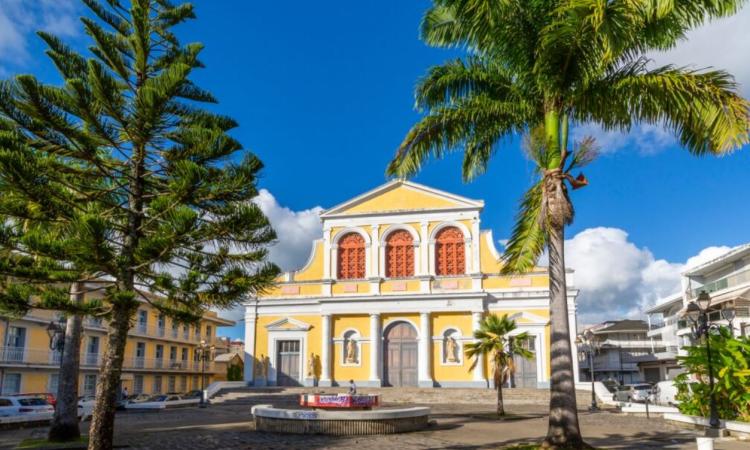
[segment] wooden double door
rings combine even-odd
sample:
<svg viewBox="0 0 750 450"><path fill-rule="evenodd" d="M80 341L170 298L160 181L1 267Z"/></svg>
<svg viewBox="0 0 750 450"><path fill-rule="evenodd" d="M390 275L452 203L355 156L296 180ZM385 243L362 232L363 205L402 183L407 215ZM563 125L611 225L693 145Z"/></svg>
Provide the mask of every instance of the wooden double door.
<svg viewBox="0 0 750 450"><path fill-rule="evenodd" d="M517 355L513 355L515 366L515 371L512 375L511 380L511 386L519 388L537 388L537 356L536 353L528 360ZM530 337L524 347L531 352L535 352L535 337Z"/></svg>
<svg viewBox="0 0 750 450"><path fill-rule="evenodd" d="M277 342L277 377L276 384L279 386L299 386L300 384L300 340L281 340Z"/></svg>
<svg viewBox="0 0 750 450"><path fill-rule="evenodd" d="M388 328L384 336L384 362L383 366L384 380L384 385L396 387L407 387L411 386L416 387L418 383L417 371L418 365L418 346L417 333L413 326L405 322L399 322Z"/></svg>

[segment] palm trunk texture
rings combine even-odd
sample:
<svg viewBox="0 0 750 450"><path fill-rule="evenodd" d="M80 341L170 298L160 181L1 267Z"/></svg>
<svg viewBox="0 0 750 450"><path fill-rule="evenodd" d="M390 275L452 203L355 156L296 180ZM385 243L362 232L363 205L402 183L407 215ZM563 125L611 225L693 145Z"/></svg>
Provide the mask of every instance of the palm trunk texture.
<svg viewBox="0 0 750 450"><path fill-rule="evenodd" d="M549 227L549 262L551 333L551 359L550 404L548 433L544 443L545 448L562 448L579 449L584 447L578 420L569 324L568 319L567 294L564 253L564 224L555 223Z"/></svg>
<svg viewBox="0 0 750 450"><path fill-rule="evenodd" d="M78 417L78 380L80 360L80 349L82 333L82 318L78 315L70 315L67 320L64 341L64 346L60 370L58 378L58 389L54 415L51 427L48 433L48 440L57 442L74 441L80 438L80 433ZM78 303L82 301L81 284L73 283L71 287L71 301Z"/></svg>

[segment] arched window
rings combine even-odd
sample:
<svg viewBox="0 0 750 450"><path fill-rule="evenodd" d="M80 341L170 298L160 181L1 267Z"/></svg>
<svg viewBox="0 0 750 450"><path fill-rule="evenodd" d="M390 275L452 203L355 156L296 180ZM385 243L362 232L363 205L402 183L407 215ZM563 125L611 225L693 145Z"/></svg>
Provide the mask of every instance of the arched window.
<svg viewBox="0 0 750 450"><path fill-rule="evenodd" d="M465 273L465 256L464 237L461 231L456 227L450 227L442 228L436 235L435 260L436 275L457 275Z"/></svg>
<svg viewBox="0 0 750 450"><path fill-rule="evenodd" d="M392 232L387 236L385 252L386 264L386 277L406 277L414 275L414 243L412 235L407 230L397 230Z"/></svg>
<svg viewBox="0 0 750 450"><path fill-rule="evenodd" d="M352 232L345 235L338 242L338 279L360 279L365 278L365 243L364 239L360 234Z"/></svg>

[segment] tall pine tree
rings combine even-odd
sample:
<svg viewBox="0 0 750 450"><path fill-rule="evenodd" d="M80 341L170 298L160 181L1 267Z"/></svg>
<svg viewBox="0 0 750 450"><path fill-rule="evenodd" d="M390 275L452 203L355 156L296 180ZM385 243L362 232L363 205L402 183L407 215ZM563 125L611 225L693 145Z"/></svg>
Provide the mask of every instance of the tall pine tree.
<svg viewBox="0 0 750 450"><path fill-rule="evenodd" d="M203 67L198 57L203 45L179 43L172 28L195 16L191 4L174 5L168 0L83 0L96 19L82 18L83 27L92 40L89 57L81 55L52 35L39 33L49 48L47 52L64 80L61 85L46 85L31 75L21 75L0 84L0 270L3 277L1 308L19 314L38 308L104 316L110 325L89 438L89 449L112 449L115 404L128 329L139 304L145 301L164 314L184 322L196 321L208 307L227 308L271 285L279 269L266 261L266 246L276 237L266 217L250 200L257 194L256 177L263 164L228 134L236 123L201 106L216 101L212 95L189 80L193 70ZM70 301L69 286L89 280L105 280L102 300ZM146 297L144 290L158 295Z"/></svg>

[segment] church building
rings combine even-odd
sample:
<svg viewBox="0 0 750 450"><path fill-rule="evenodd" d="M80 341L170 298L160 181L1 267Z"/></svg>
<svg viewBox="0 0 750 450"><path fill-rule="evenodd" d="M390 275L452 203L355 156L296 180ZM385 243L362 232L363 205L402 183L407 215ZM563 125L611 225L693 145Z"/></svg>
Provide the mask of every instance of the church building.
<svg viewBox="0 0 750 450"><path fill-rule="evenodd" d="M462 197L408 181L394 180L321 213L323 237L313 243L309 259L303 268L281 275L276 287L245 303L245 380L251 386L347 386L350 379L360 386L491 387L492 374L487 360L480 360L473 367L463 350L484 316L508 314L518 325L516 332L528 332L532 338L528 347L535 354L531 360L518 360L511 387L547 388L550 375L550 340L548 274L542 266L524 275L500 276L500 261L492 233L480 229L480 215L485 202ZM568 303L571 340L576 336L575 291L571 270L568 274Z"/></svg>

